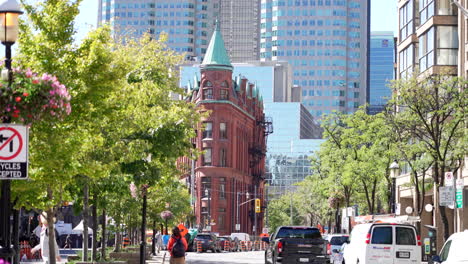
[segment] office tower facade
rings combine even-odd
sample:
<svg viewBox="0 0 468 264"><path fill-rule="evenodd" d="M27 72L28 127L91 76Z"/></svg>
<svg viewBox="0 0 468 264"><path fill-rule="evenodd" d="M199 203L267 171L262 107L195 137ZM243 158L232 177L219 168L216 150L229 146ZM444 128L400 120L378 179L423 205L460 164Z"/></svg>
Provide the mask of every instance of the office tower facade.
<svg viewBox="0 0 468 264"><path fill-rule="evenodd" d="M393 32L371 32L370 43L369 84L369 90L367 102L368 104L368 113L375 114L383 111L386 104L392 94L391 89L389 86L394 78L395 46Z"/></svg>
<svg viewBox="0 0 468 264"><path fill-rule="evenodd" d="M99 0L98 24L110 23L115 37L140 37L145 33L149 33L152 37L157 38L164 32L168 34L168 46L177 52L186 54L186 60L202 61L205 54L215 21L219 18L222 33L226 36L226 47L232 61L257 60L259 55L258 43L259 33L259 0L135 0L131 1L125 0Z"/></svg>
<svg viewBox="0 0 468 264"><path fill-rule="evenodd" d="M260 0L219 0L220 3L219 18L221 26L221 31L225 40L227 50L232 62L245 62L251 60L258 60L259 56L260 21Z"/></svg>
<svg viewBox="0 0 468 264"><path fill-rule="evenodd" d="M352 113L361 105L366 103L368 75L368 55L370 4L370 0L357 0L353 1L339 0L261 0L261 27L260 60L265 61L287 61L292 65L294 84L302 87L302 101L307 108L314 116L319 117L323 114L327 114L334 110L347 113Z"/></svg>

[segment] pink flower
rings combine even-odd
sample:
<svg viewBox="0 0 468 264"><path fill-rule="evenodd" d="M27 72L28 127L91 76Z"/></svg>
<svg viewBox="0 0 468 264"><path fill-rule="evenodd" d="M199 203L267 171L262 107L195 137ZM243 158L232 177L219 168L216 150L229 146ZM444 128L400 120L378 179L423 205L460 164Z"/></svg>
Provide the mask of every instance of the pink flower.
<svg viewBox="0 0 468 264"><path fill-rule="evenodd" d="M33 73L32 73L31 69L28 68L26 72L25 71L25 75L28 79L29 78L33 77Z"/></svg>
<svg viewBox="0 0 468 264"><path fill-rule="evenodd" d="M42 80L45 81L49 81L51 78L51 76L45 73L42 75Z"/></svg>

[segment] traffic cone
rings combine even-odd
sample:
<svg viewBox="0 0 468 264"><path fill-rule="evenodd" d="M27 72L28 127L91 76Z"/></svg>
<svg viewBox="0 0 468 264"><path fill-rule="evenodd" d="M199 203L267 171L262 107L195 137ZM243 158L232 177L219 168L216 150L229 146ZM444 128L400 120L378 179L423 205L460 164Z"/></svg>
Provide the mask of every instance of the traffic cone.
<svg viewBox="0 0 468 264"><path fill-rule="evenodd" d="M202 253L202 242L201 241L197 241L197 253Z"/></svg>
<svg viewBox="0 0 468 264"><path fill-rule="evenodd" d="M227 239L224 243L224 250L226 251L230 251L230 243Z"/></svg>

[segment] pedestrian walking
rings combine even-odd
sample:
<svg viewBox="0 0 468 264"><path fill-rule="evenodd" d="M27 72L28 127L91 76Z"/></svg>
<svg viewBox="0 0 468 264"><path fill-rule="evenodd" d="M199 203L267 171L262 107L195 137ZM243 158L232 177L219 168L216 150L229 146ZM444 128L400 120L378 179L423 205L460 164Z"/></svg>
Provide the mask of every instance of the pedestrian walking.
<svg viewBox="0 0 468 264"><path fill-rule="evenodd" d="M170 253L170 264L185 264L185 252L187 251L188 247L187 242L183 236L182 236L179 228L175 226L172 230L172 235L168 243L168 250Z"/></svg>
<svg viewBox="0 0 468 264"><path fill-rule="evenodd" d="M32 254L34 254L40 250L41 250L42 258L45 264L49 264L49 258L50 254L49 249L49 231L47 219L46 220L47 215L44 211L40 216L40 221L42 224L42 226L40 234L40 241L38 245L34 247L31 251ZM54 240L54 243L56 260L60 262L61 260L58 247L56 240Z"/></svg>

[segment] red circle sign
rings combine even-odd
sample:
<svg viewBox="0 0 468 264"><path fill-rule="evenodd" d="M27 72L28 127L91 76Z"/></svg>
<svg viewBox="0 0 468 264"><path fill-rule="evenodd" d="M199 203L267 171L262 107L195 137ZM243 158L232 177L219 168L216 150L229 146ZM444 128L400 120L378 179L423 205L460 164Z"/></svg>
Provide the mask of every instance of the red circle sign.
<svg viewBox="0 0 468 264"><path fill-rule="evenodd" d="M6 147L15 137L18 137L19 145L18 149L14 152L13 153L12 155L3 157L4 156L0 156L0 160L10 160L16 158L20 153L22 149L23 145L23 141L21 135L16 129L9 127L3 127L1 128L0 129L0 133L5 130L11 131L13 133L5 142L1 143L0 144L0 151Z"/></svg>

